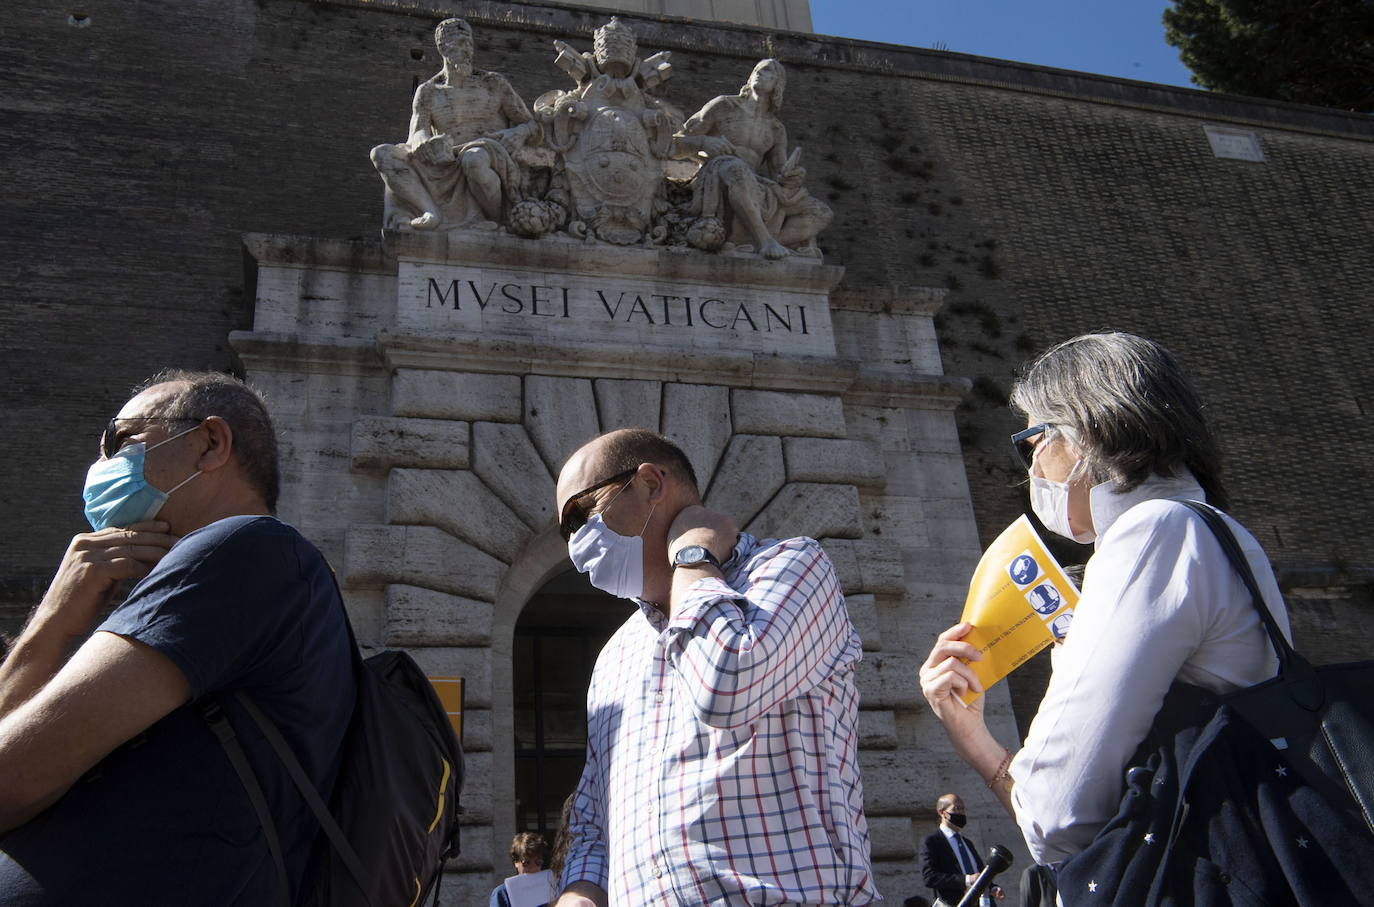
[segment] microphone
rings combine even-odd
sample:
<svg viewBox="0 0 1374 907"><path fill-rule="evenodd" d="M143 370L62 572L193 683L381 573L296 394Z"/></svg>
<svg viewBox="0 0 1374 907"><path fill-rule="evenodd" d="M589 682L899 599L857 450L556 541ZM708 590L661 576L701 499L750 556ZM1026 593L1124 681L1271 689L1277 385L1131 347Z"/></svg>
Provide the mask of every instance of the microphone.
<svg viewBox="0 0 1374 907"><path fill-rule="evenodd" d="M990 886L993 877L1008 868L1012 862L1012 855L1009 850L998 844L994 844L990 848L985 867L980 873L958 903L957 907L977 907L980 897Z"/></svg>

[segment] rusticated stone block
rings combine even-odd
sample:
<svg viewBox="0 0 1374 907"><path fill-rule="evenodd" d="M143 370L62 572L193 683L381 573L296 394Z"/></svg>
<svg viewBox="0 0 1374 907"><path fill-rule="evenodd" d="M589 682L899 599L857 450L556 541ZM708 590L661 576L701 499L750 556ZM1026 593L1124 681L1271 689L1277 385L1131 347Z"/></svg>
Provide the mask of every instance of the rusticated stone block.
<svg viewBox="0 0 1374 907"><path fill-rule="evenodd" d="M859 538L862 534L858 490L852 486L806 483L789 483L783 487L764 509L747 527L747 531L759 538L783 538L797 536L848 538Z"/></svg>
<svg viewBox="0 0 1374 907"><path fill-rule="evenodd" d="M745 525L755 517L764 506L784 484L785 474L781 442L779 438L767 436L736 435L730 442L716 476L705 499L706 506L728 515L740 525Z"/></svg>
<svg viewBox="0 0 1374 907"><path fill-rule="evenodd" d="M906 549L901 552L901 563L913 582L941 583L966 589L982 553L979 547L955 548L951 547L916 549Z"/></svg>
<svg viewBox="0 0 1374 907"><path fill-rule="evenodd" d="M928 501L923 508L929 538L940 540L943 544L954 548L977 549L980 545L972 504L968 496L961 499L951 499Z"/></svg>
<svg viewBox="0 0 1374 907"><path fill-rule="evenodd" d="M498 585L507 568L501 561L437 528L424 526L361 525L350 528L347 536L344 574L347 585L367 588L402 583L494 602Z"/></svg>
<svg viewBox="0 0 1374 907"><path fill-rule="evenodd" d="M875 859L872 866L875 885L880 892L884 893L887 899L885 903L895 904L914 894L929 896L932 892L925 886L919 866L912 858L891 861ZM1008 889L1007 900L994 903L1001 904L1019 904L1015 890Z"/></svg>
<svg viewBox="0 0 1374 907"><path fill-rule="evenodd" d="M916 499L885 494L864 496L861 512L864 518L866 535L890 540L904 548L921 548L939 546L941 542L939 536L935 536L926 514L926 502Z"/></svg>
<svg viewBox="0 0 1374 907"><path fill-rule="evenodd" d="M465 781L462 804L464 811L461 833L461 848L459 853L444 863L447 871L441 891L441 904L447 904L448 884L451 879L456 881L466 876L472 877L472 887L477 887L483 898L489 897L494 884L491 880L492 858L494 851L494 832L489 819L484 824L469 824L468 805L466 795L471 786ZM450 902L465 907L481 904L482 899Z"/></svg>
<svg viewBox="0 0 1374 907"><path fill-rule="evenodd" d="M879 446L871 442L840 439L791 437L784 440L784 450L788 481L848 484L866 488L881 487L886 481L884 460Z"/></svg>
<svg viewBox="0 0 1374 907"><path fill-rule="evenodd" d="M561 465L577 448L600 433L596 405L591 381L587 379L551 377L531 374L525 378L525 396L523 421L536 448L551 472L556 475Z"/></svg>
<svg viewBox="0 0 1374 907"><path fill-rule="evenodd" d="M825 538L820 540L823 548L834 566L837 578L845 595L860 594L863 590L862 579L858 562L855 553L855 541L846 539Z"/></svg>
<svg viewBox="0 0 1374 907"><path fill-rule="evenodd" d="M918 672L922 659L912 655L897 653L876 653L868 653L856 668L856 677L862 708L911 709L924 706L920 692Z"/></svg>
<svg viewBox="0 0 1374 907"><path fill-rule="evenodd" d="M471 471L395 469L389 474L387 518L393 524L415 524L435 526L504 561L510 563L530 532L529 527Z"/></svg>
<svg viewBox="0 0 1374 907"><path fill-rule="evenodd" d="M845 421L841 400L835 396L738 389L732 392L732 412L735 428L739 433L836 438L846 437Z"/></svg>
<svg viewBox="0 0 1374 907"><path fill-rule="evenodd" d="M488 825L493 821L494 807L492 796L493 755L489 752L475 752L469 755L465 753L464 764L464 783L461 802L464 811L461 818L462 832L464 838L463 851L468 852L467 835L470 827ZM489 856L474 846L473 859L480 861Z"/></svg>
<svg viewBox="0 0 1374 907"><path fill-rule="evenodd" d="M464 706L475 708L491 708L492 653L489 647L414 647L407 650L427 676L460 677L464 679ZM486 757L489 765L490 756Z"/></svg>
<svg viewBox="0 0 1374 907"><path fill-rule="evenodd" d="M903 552L892 543L872 538L859 539L827 538L823 543L835 564L843 588L849 593L865 592L874 593L903 593L906 588Z"/></svg>
<svg viewBox="0 0 1374 907"><path fill-rule="evenodd" d="M473 423L472 469L530 528L538 530L554 520L555 486L553 478L523 426L491 422Z"/></svg>
<svg viewBox="0 0 1374 907"><path fill-rule="evenodd" d="M359 646L363 651L365 658L377 649L385 647L384 630L386 605L385 592L380 589L365 589L353 588L342 591L348 617ZM332 559L331 563L344 563L344 557Z"/></svg>
<svg viewBox="0 0 1374 907"><path fill-rule="evenodd" d="M365 417L353 422L351 434L351 455L353 467L361 469L383 469L391 467L415 467L439 469L466 469L469 465L469 423L439 420L375 417Z"/></svg>
<svg viewBox="0 0 1374 907"><path fill-rule="evenodd" d="M845 597L851 622L860 636L865 651L876 651L882 648L881 632L876 601L872 594L852 594Z"/></svg>
<svg viewBox="0 0 1374 907"><path fill-rule="evenodd" d="M465 753L488 752L492 749L493 725L491 709L465 706L462 718L462 743Z"/></svg>
<svg viewBox="0 0 1374 907"><path fill-rule="evenodd" d="M646 428L652 431L659 431L662 394L661 382L642 380L595 379L594 385L597 407L600 419L601 431L606 432L621 428Z"/></svg>
<svg viewBox="0 0 1374 907"><path fill-rule="evenodd" d="M896 725L894 713L889 710L874 710L864 709L859 712L858 727L859 746L863 749L895 749L898 744Z"/></svg>
<svg viewBox="0 0 1374 907"><path fill-rule="evenodd" d="M956 788L943 786L951 783L947 776L936 783L932 775L932 765L937 764L948 769L947 774L953 771L957 758L947 765L948 760L936 761L905 750L860 750L858 759L862 774L864 789L865 811L870 820L874 817L889 816L906 818L914 815L927 799L932 801L940 792ZM933 797L928 792L935 787L942 788ZM965 787L968 779L966 774L962 780Z"/></svg>
<svg viewBox="0 0 1374 907"><path fill-rule="evenodd" d="M494 374L406 369L397 369L392 384L392 414L398 416L477 421L519 422L521 417L521 384L519 376Z"/></svg>
<svg viewBox="0 0 1374 907"><path fill-rule="evenodd" d="M662 433L680 446L692 464L702 490L709 486L717 464L732 432L729 401L729 389L721 386L674 383L664 384L664 397L662 417Z"/></svg>
<svg viewBox="0 0 1374 907"><path fill-rule="evenodd" d="M916 857L916 847L910 818L897 816L892 817L874 816L868 818L871 852L872 858L876 860L908 860Z"/></svg>
<svg viewBox="0 0 1374 907"><path fill-rule="evenodd" d="M484 870L445 872L439 891L439 907L470 907L487 902L494 887L501 879L501 875L490 870L490 859L488 859L488 868ZM462 854L476 860L480 848L484 854L490 854L493 846L493 831L490 826L471 827L462 829ZM449 864L456 864L456 859Z"/></svg>
<svg viewBox="0 0 1374 907"><path fill-rule="evenodd" d="M391 646L477 646L490 644L493 605L487 602L404 584L393 584L386 587L385 644Z"/></svg>
<svg viewBox="0 0 1374 907"><path fill-rule="evenodd" d="M966 500L969 493L963 456L956 452L937 453L933 452L887 451L884 457L887 479L886 490L888 494L914 497L924 500Z"/></svg>

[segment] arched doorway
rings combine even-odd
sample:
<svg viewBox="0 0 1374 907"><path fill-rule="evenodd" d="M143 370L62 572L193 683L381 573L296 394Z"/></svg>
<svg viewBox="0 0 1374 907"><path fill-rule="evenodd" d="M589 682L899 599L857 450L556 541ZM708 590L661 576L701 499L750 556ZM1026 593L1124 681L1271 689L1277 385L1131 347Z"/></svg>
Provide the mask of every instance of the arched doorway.
<svg viewBox="0 0 1374 907"><path fill-rule="evenodd" d="M633 604L612 597L592 587L585 576L571 569L547 581L521 611L512 640L512 675L515 784L515 829L541 832L552 844L565 798L574 790L584 765L586 737L586 693L595 659L606 641L631 613Z"/></svg>

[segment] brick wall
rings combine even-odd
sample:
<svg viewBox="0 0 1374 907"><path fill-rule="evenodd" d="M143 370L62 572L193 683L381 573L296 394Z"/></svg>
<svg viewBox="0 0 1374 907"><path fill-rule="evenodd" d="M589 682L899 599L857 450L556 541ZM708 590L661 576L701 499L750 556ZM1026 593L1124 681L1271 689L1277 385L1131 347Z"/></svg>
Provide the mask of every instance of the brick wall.
<svg viewBox="0 0 1374 907"><path fill-rule="evenodd" d="M1199 379L1228 449L1234 508L1285 569L1358 578L1305 593L1296 608L1300 643L1334 659L1369 655L1368 619L1368 572L1374 553L1369 495L1373 366L1368 288L1374 281L1374 124L1369 118L1075 74L932 51L663 19L632 19L645 50L672 49L677 73L670 98L688 111L740 84L756 58L778 55L790 68L784 116L817 193L835 207L836 220L822 238L828 262L846 266L846 291L914 284L951 289L939 326L946 372L976 379L959 418L970 484L985 541L1022 509L1024 498L1003 448L1015 421L1000 405L1016 365L1049 342L1101 326L1140 331L1170 344ZM344 238L376 235L382 189L365 156L371 145L404 137L412 87L438 68L430 29L445 14L467 14L478 31L477 66L504 72L527 101L565 82L549 51L555 35L587 48L598 13L535 4L209 0L130 3L100 0L71 11L11 3L0 14L0 64L8 80L0 126L10 177L0 201L0 352L0 446L7 465L0 503L23 523L0 570L0 602L12 627L44 586L70 534L83 527L78 490L99 429L137 380L160 366L235 367L226 333L251 324L240 236L250 230ZM1238 125L1259 133L1265 164L1213 158L1202 124Z"/></svg>

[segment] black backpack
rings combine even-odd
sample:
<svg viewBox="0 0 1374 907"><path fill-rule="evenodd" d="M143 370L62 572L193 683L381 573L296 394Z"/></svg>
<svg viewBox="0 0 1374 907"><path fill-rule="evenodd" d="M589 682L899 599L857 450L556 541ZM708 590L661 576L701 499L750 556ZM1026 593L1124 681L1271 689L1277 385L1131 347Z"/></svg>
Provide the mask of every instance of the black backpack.
<svg viewBox="0 0 1374 907"><path fill-rule="evenodd" d="M325 832L317 841L297 898L297 907L388 907L418 904L432 890L436 905L444 860L459 852L459 796L463 778L463 754L445 709L424 673L406 652L388 650L363 660L348 626L357 682L357 697L330 806L326 806L273 722L242 691L233 694L265 735ZM200 709L235 768L258 815L280 878L280 904L289 905L290 887L275 826L260 787L236 737L217 702L207 698Z"/></svg>

